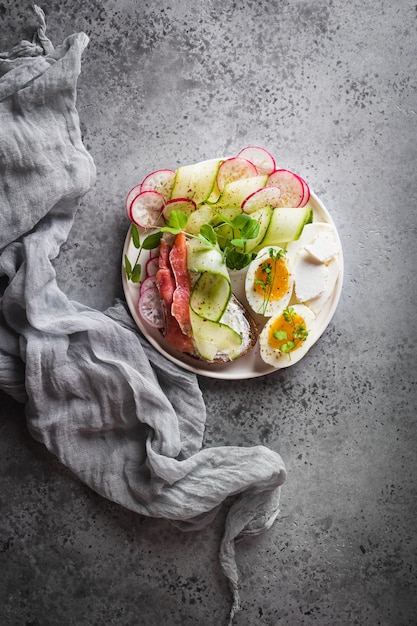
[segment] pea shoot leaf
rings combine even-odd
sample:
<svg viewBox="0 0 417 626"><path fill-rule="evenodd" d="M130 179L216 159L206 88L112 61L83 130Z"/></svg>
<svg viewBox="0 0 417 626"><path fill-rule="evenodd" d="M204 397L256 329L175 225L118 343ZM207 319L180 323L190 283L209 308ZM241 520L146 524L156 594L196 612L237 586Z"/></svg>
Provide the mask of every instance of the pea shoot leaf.
<svg viewBox="0 0 417 626"><path fill-rule="evenodd" d="M244 228L247 223L251 220L252 220L249 215L242 213L240 213L234 217L231 223L233 227L240 230Z"/></svg>
<svg viewBox="0 0 417 626"><path fill-rule="evenodd" d="M247 266L250 262L252 258L250 254L240 252L234 248L228 248L225 252L225 259L227 267L230 269L240 270Z"/></svg>
<svg viewBox="0 0 417 626"><path fill-rule="evenodd" d="M132 268L131 263L126 254L124 257L125 265L125 270L127 278L130 279L132 274Z"/></svg>
<svg viewBox="0 0 417 626"><path fill-rule="evenodd" d="M184 229L186 225L188 220L187 215L183 211L179 210L173 210L169 216L168 222L168 226L172 228L180 231Z"/></svg>
<svg viewBox="0 0 417 626"><path fill-rule="evenodd" d="M215 246L217 242L217 239L216 234L212 226L208 224L205 224L201 227L200 232L200 237L203 241L208 243L210 245Z"/></svg>
<svg viewBox="0 0 417 626"><path fill-rule="evenodd" d="M140 245L140 238L138 229L136 225L137 224L132 223L131 230L131 235L133 244L136 249L139 249Z"/></svg>
<svg viewBox="0 0 417 626"><path fill-rule="evenodd" d="M252 239L257 237L259 233L260 229L260 225L258 221L250 217L241 230L241 236L246 239Z"/></svg>
<svg viewBox="0 0 417 626"><path fill-rule="evenodd" d="M162 236L162 232L158 231L147 236L142 243L142 248L146 250L150 250L156 248L159 244L160 240Z"/></svg>
<svg viewBox="0 0 417 626"><path fill-rule="evenodd" d="M134 283L139 283L141 278L141 265L137 263L133 269L131 276L131 281Z"/></svg>
<svg viewBox="0 0 417 626"><path fill-rule="evenodd" d="M232 245L238 248L244 247L245 243L246 243L246 239L239 239L235 238L237 239L232 239L230 242Z"/></svg>

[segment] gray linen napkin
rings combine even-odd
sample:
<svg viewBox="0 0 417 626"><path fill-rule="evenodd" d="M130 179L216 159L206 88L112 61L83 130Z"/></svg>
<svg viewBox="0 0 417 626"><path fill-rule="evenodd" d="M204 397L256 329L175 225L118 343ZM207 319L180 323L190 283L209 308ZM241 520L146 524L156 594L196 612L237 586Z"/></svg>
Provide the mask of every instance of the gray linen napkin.
<svg viewBox="0 0 417 626"><path fill-rule="evenodd" d="M257 534L270 527L278 513L280 487L286 476L282 457L264 446L202 448L205 419L205 404L195 376L176 367L145 342L122 301L104 313L70 300L58 287L52 262L67 238L81 200L95 182L95 165L82 143L76 107L76 82L81 69L81 55L89 39L82 33L71 35L55 50L46 36L43 11L35 6L40 26L32 42L22 42L0 58L0 388L25 404L27 424L32 436L43 444L92 489L115 502L142 515L165 518L185 529L199 529L209 523L229 496L235 496L229 509L220 550L220 562L234 592L230 623L239 605L238 580L234 548L235 540L247 534Z"/></svg>

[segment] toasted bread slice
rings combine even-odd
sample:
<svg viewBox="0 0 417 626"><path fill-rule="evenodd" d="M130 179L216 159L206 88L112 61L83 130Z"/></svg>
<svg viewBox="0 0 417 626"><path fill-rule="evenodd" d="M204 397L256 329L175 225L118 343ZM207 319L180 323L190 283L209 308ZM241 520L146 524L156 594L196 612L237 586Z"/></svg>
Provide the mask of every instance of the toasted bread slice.
<svg viewBox="0 0 417 626"><path fill-rule="evenodd" d="M233 359L239 358L245 355L253 348L257 341L259 333L256 323L238 299L232 293L232 295L226 310L221 318L221 322L229 326L242 336L242 343L240 347L239 355ZM225 363L232 360L228 353L226 352L218 352L210 362L217 363ZM207 360L202 358L197 352L194 356L199 359L207 362Z"/></svg>

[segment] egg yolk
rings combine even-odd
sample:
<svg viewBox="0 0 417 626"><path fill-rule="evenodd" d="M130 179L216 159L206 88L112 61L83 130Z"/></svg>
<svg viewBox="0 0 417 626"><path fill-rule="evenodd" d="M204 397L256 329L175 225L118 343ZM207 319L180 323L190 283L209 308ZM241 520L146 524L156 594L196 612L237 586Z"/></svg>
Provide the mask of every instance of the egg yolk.
<svg viewBox="0 0 417 626"><path fill-rule="evenodd" d="M274 301L280 300L288 290L289 284L289 273L285 259L281 258L274 259L270 257L268 259L259 264L255 272L254 279L254 289L257 294L266 299Z"/></svg>
<svg viewBox="0 0 417 626"><path fill-rule="evenodd" d="M279 316L271 323L268 336L268 342L271 347L285 353L291 352L298 348L305 340L308 334L304 318L300 315L287 310Z"/></svg>

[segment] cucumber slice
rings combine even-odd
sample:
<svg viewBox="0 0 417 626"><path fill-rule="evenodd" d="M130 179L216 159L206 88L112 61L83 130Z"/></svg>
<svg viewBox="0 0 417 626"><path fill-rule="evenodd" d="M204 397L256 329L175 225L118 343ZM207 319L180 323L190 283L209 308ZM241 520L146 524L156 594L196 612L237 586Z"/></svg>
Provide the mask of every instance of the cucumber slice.
<svg viewBox="0 0 417 626"><path fill-rule="evenodd" d="M217 184L217 176L212 190L209 197L205 200L210 203L214 203L217 202L221 192L220 191Z"/></svg>
<svg viewBox="0 0 417 626"><path fill-rule="evenodd" d="M243 212L239 207L235 208L219 208L217 209L213 207L212 209L214 214L214 217L211 223L213 227L223 223L225 219L231 221L238 215Z"/></svg>
<svg viewBox="0 0 417 626"><path fill-rule="evenodd" d="M196 210L189 215L186 228L186 231L191 234L196 235L200 232L201 227L205 224L211 224L216 216L213 208L205 204L203 204Z"/></svg>
<svg viewBox="0 0 417 626"><path fill-rule="evenodd" d="M270 205L252 213L250 217L253 219L257 220L260 225L259 235L255 239L247 239L245 251L249 253L255 250L257 247L262 245L272 217L274 209Z"/></svg>
<svg viewBox="0 0 417 626"><path fill-rule="evenodd" d="M225 207L230 208L240 208L244 200L252 193L265 186L268 177L265 175L260 176L255 176L250 178L237 180L226 184L218 200L212 206L216 208L221 208Z"/></svg>
<svg viewBox="0 0 417 626"><path fill-rule="evenodd" d="M165 206L162 212L164 219L168 222L170 216L172 211L176 210L180 210L188 216L196 210L196 205L194 201L190 199L182 198L176 198L168 201Z"/></svg>
<svg viewBox="0 0 417 626"><path fill-rule="evenodd" d="M242 342L242 338L240 334L227 325L204 318L198 315L191 309L190 312L190 319L195 343L196 347L202 358L208 361L213 361L218 352L227 353L232 361L239 356Z"/></svg>
<svg viewBox="0 0 417 626"><path fill-rule="evenodd" d="M262 243L262 247L273 245L282 245L291 241L298 239L306 223L312 222L313 216L313 211L311 207L306 207L290 208L280 207L273 210L269 225Z"/></svg>
<svg viewBox="0 0 417 626"><path fill-rule="evenodd" d="M217 173L220 165L222 161L218 159L212 159L180 167L176 171L171 197L171 199L182 197L192 199L197 205L207 200L211 194L215 186Z"/></svg>
<svg viewBox="0 0 417 626"><path fill-rule="evenodd" d="M230 282L230 278L220 250L214 247L207 247L204 243L197 239L193 239L187 242L187 262L188 270L192 272L202 273L206 272L212 274L217 274L222 276Z"/></svg>
<svg viewBox="0 0 417 626"><path fill-rule="evenodd" d="M201 317L215 322L219 321L227 307L231 296L231 282L221 275L206 272L201 274L194 286L190 298L190 306L193 311Z"/></svg>

